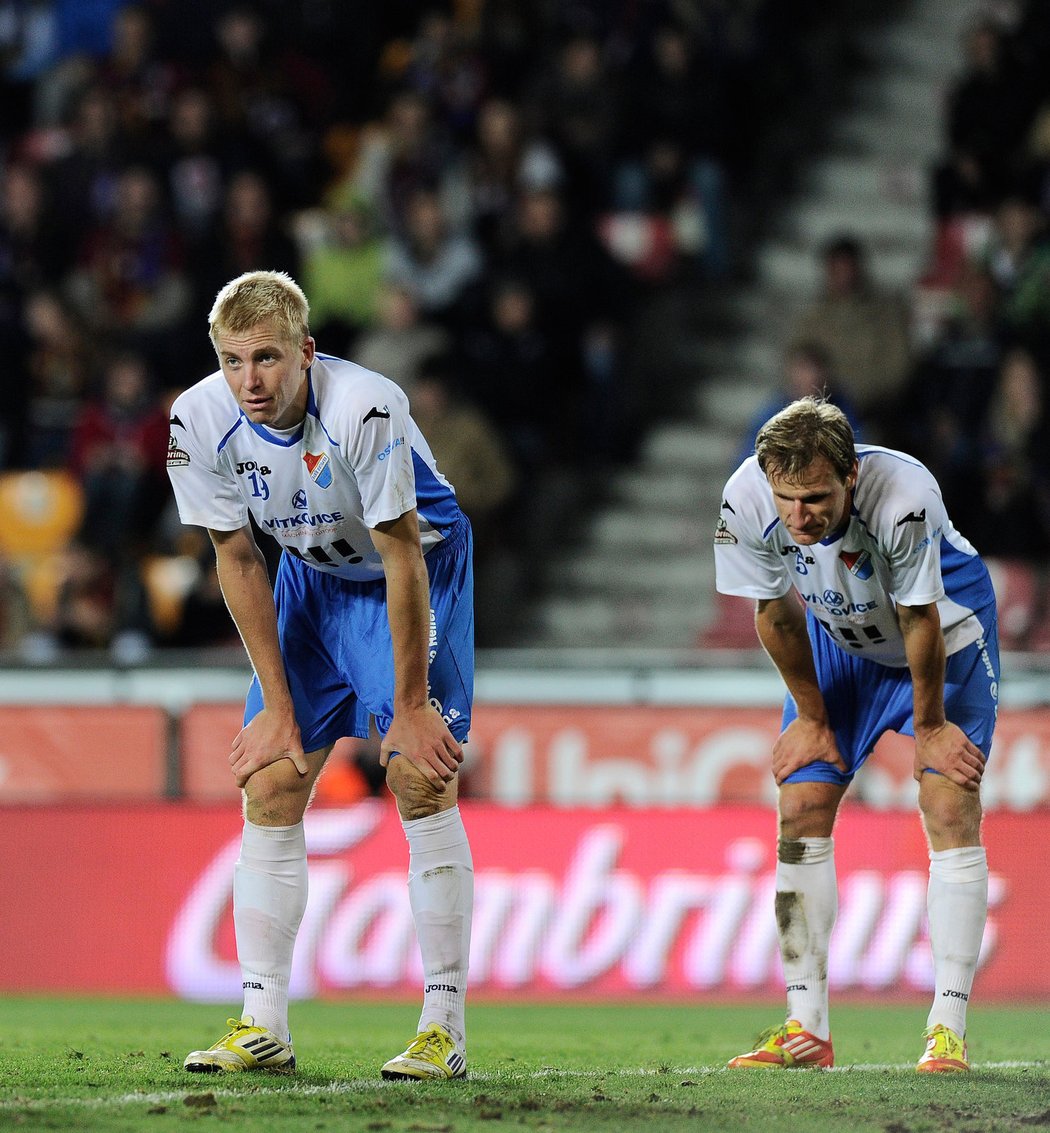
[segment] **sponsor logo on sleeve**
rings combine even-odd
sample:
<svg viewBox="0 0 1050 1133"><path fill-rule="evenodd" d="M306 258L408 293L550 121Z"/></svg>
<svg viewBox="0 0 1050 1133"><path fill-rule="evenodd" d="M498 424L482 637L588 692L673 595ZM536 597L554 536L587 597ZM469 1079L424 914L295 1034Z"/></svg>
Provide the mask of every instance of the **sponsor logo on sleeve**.
<svg viewBox="0 0 1050 1133"><path fill-rule="evenodd" d="M326 489L332 485L332 474L329 455L325 452L318 454L307 452L303 454L303 460L313 481L322 489Z"/></svg>
<svg viewBox="0 0 1050 1133"><path fill-rule="evenodd" d="M716 529L713 542L717 545L730 545L739 543L737 537L730 531L724 518L720 516L716 524Z"/></svg>
<svg viewBox="0 0 1050 1133"><path fill-rule="evenodd" d="M184 450L179 447L177 439L172 432L169 436L169 438L166 462L167 467L171 467L184 466L190 464L190 457ZM173 422L177 420L173 418Z"/></svg>

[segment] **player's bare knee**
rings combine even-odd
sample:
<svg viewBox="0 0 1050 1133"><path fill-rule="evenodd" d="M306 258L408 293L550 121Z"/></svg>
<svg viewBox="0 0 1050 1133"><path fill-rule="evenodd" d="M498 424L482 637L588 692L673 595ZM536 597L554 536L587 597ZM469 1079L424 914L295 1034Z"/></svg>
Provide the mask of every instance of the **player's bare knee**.
<svg viewBox="0 0 1050 1133"><path fill-rule="evenodd" d="M962 787L943 776L928 772L923 775L920 785L919 802L925 828L932 845L936 849L979 844L982 810L979 793Z"/></svg>
<svg viewBox="0 0 1050 1133"><path fill-rule="evenodd" d="M308 804L311 790L311 783L301 778L290 760L281 760L254 773L245 784L244 791L245 813L249 820L259 825L293 825L301 820Z"/></svg>
<svg viewBox="0 0 1050 1133"><path fill-rule="evenodd" d="M386 785L395 797L401 818L408 821L426 817L447 810L456 805L458 781L455 777L450 783L435 784L406 758L399 755L391 758L387 768Z"/></svg>
<svg viewBox="0 0 1050 1133"><path fill-rule="evenodd" d="M787 791L782 789L778 806L779 825L778 832L780 841L790 842L807 837L830 837L834 824L838 799L830 800L819 794L802 791Z"/></svg>

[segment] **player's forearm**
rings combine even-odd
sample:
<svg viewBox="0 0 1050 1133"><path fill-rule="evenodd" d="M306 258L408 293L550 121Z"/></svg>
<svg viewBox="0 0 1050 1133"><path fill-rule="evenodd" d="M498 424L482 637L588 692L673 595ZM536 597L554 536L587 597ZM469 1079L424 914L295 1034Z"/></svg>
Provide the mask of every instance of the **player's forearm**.
<svg viewBox="0 0 1050 1133"><path fill-rule="evenodd" d="M383 560L387 594L387 611L392 641L395 682L394 697L394 712L421 707L427 703L430 638L430 606L429 581L420 543L417 517L414 509L393 521L381 525L373 531L373 540Z"/></svg>
<svg viewBox="0 0 1050 1133"><path fill-rule="evenodd" d="M260 554L257 559L244 559L218 555L217 572L224 599L242 640L259 682L265 706L269 709L290 709L292 703L280 650L274 601L264 561Z"/></svg>
<svg viewBox="0 0 1050 1133"><path fill-rule="evenodd" d="M819 685L804 617L800 609L794 609L782 600L775 602L758 602L755 623L760 642L778 670L796 705L800 717L819 722L827 722L827 711Z"/></svg>
<svg viewBox="0 0 1050 1133"><path fill-rule="evenodd" d="M414 560L411 556L399 556L394 565L387 567L387 606L392 640L395 678L394 701L395 712L424 705L428 698L428 683L430 616L429 583L421 552Z"/></svg>
<svg viewBox="0 0 1050 1133"><path fill-rule="evenodd" d="M909 670L912 676L914 725L917 732L940 727L945 722L944 695L945 652L943 635L936 604L914 607L897 607Z"/></svg>

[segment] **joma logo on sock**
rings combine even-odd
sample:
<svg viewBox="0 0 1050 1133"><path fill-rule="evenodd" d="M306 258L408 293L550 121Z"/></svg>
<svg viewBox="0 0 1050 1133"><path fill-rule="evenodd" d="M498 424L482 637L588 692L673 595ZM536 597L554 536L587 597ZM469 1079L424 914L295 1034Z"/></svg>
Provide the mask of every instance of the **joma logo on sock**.
<svg viewBox="0 0 1050 1133"><path fill-rule="evenodd" d="M949 989L942 992L942 997L958 998L968 1002L968 994L958 990Z"/></svg>
<svg viewBox="0 0 1050 1133"><path fill-rule="evenodd" d="M787 985L786 990L787 992L796 991L801 991L808 990L808 985L801 983L793 984Z"/></svg>
<svg viewBox="0 0 1050 1133"><path fill-rule="evenodd" d="M425 992L428 993L434 991L446 991L454 993L458 993L458 989L456 986L448 984L431 984L425 986Z"/></svg>
<svg viewBox="0 0 1050 1133"><path fill-rule="evenodd" d="M252 981L244 981L242 984L242 989L246 989L263 990L265 986L261 983Z"/></svg>

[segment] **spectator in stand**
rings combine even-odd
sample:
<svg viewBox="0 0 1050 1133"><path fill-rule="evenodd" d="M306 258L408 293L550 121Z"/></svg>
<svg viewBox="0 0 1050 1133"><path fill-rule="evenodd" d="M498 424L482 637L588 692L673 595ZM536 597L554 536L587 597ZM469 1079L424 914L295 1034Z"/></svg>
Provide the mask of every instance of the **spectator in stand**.
<svg viewBox="0 0 1050 1133"><path fill-rule="evenodd" d="M846 396L869 428L869 442L876 442L893 421L898 399L907 378L911 360L909 321L904 303L896 296L884 292L869 279L863 247L855 237L845 235L834 238L823 248L824 294L805 310L793 329L790 341L813 343L823 348Z"/></svg>
<svg viewBox="0 0 1050 1133"><path fill-rule="evenodd" d="M482 413L478 407L464 398L452 376L452 363L447 357L435 356L423 365L413 387L410 405L413 418L424 432L441 473L454 484L459 505L470 519L475 535L476 561L484 560L498 540L501 512L512 498L516 485L516 471L498 427Z"/></svg>
<svg viewBox="0 0 1050 1133"><path fill-rule="evenodd" d="M607 67L600 41L587 31L571 32L554 55L551 68L539 77L526 103L528 116L534 119L540 132L552 142L566 170L566 184L571 210L582 218L606 207L609 203L618 120L623 108L616 85Z"/></svg>
<svg viewBox="0 0 1050 1133"><path fill-rule="evenodd" d="M966 532L975 529L974 508L980 499L979 440L1006 347L1008 337L1000 315L998 290L990 273L979 265L966 264L955 286L955 310L930 350L919 360L907 384L903 400L910 408L892 430L892 442L922 460L941 484L946 505Z"/></svg>
<svg viewBox="0 0 1050 1133"><path fill-rule="evenodd" d="M169 363L171 349L190 308L192 293L179 238L165 211L156 177L144 167L132 167L121 174L116 186L114 208L109 220L88 230L81 245L78 265L64 283L67 295L85 324L110 347L137 349L149 354L152 364L160 370Z"/></svg>
<svg viewBox="0 0 1050 1133"><path fill-rule="evenodd" d="M450 136L459 146L468 138L473 128L480 103L488 84L488 69L477 48L477 44L466 19L457 19L439 8L432 8L424 13L409 48L409 57L401 77L405 84L425 97L431 104L438 119L448 128Z"/></svg>
<svg viewBox="0 0 1050 1133"><path fill-rule="evenodd" d="M80 539L85 545L115 556L140 551L147 545L152 527L166 500L166 459L169 416L149 386L144 360L136 355L120 355L110 360L105 368L101 398L86 403L73 431L70 466L84 488L85 507Z"/></svg>
<svg viewBox="0 0 1050 1133"><path fill-rule="evenodd" d="M245 140L257 165L263 169L280 209L310 203L308 186L313 183L316 170L316 132L327 118L333 99L332 85L325 72L289 40L283 41L271 23L280 13L280 6L268 12L262 6L239 2L220 8L215 23L215 53L204 71L205 83L214 100L223 132Z"/></svg>
<svg viewBox="0 0 1050 1133"><path fill-rule="evenodd" d="M1005 356L991 398L979 443L979 467L982 480L979 503L972 517L975 539L980 539L1000 557L1023 559L1042 565L1050 554L1050 421L1048 417L1045 379L1032 355L1024 349L1014 349Z"/></svg>
<svg viewBox="0 0 1050 1133"><path fill-rule="evenodd" d="M385 273L388 281L411 291L423 316L449 325L456 320L458 305L466 290L481 274L484 265L480 251L471 237L451 231L438 194L430 189L419 189L408 199L404 235L392 237L387 247Z"/></svg>
<svg viewBox="0 0 1050 1133"><path fill-rule="evenodd" d="M582 458L580 438L573 435L579 425L580 385L579 369L574 360L538 320L534 293L525 281L509 277L498 280L488 289L484 321L466 331L462 344L465 394L496 424L506 438L519 473L519 484L530 484L555 457Z"/></svg>
<svg viewBox="0 0 1050 1133"><path fill-rule="evenodd" d="M174 60L164 57L158 49L152 15L146 4L129 4L115 12L112 24L112 47L95 69L96 82L113 97L121 134L146 151L154 146L158 133L169 114L173 97L184 77Z"/></svg>
<svg viewBox="0 0 1050 1133"><path fill-rule="evenodd" d="M350 348L361 332L374 324L377 316L377 300L383 276L384 245L377 235L372 211L364 201L348 198L322 214L324 236L303 254L303 285L310 302L312 328L319 342L336 345L342 350Z"/></svg>
<svg viewBox="0 0 1050 1133"><path fill-rule="evenodd" d="M936 215L943 217L967 211L986 211L1001 200L1018 169L1021 145L1032 111L1030 91L1016 68L1010 65L1004 32L990 19L981 19L965 33L966 69L948 93L946 110L948 158L935 172L934 189Z"/></svg>
<svg viewBox="0 0 1050 1133"><path fill-rule="evenodd" d="M78 96L67 131L69 150L46 167L45 173L52 206L51 214L60 246L75 250L86 232L104 223L115 208L117 186L121 172L132 158L130 141L120 133L115 103L111 94L98 86L89 86Z"/></svg>
<svg viewBox="0 0 1050 1133"><path fill-rule="evenodd" d="M95 342L69 307L55 291L37 290L26 296L23 312L26 345L24 355L29 397L27 412L28 427L24 442L23 459L29 468L46 468L66 465L72 443L72 433L89 384L96 351Z"/></svg>
<svg viewBox="0 0 1050 1133"><path fill-rule="evenodd" d="M611 257L587 225L570 223L561 194L553 188L526 190L519 198L516 225L510 243L495 260L493 274L497 278L513 278L523 282L531 293L531 323L551 340L551 348L562 360L571 384L579 383L570 396L576 414L561 419L570 429L572 451L580 452L574 429L586 420L590 431L588 452L595 460L621 459L626 451L623 433L624 398L620 383L620 339L637 291L626 270Z"/></svg>
<svg viewBox="0 0 1050 1133"><path fill-rule="evenodd" d="M698 59L693 41L683 27L670 23L661 25L652 36L649 56L632 87L620 143L625 154L615 172L613 205L616 209L662 215L672 222L679 251L693 256L707 278L723 278L729 270L729 246L726 215L726 193L722 130L729 117L722 82L713 58Z"/></svg>
<svg viewBox="0 0 1050 1133"><path fill-rule="evenodd" d="M195 261L216 250L208 246L208 237L215 229L230 179L247 158L244 146L238 138L220 131L213 101L210 95L199 86L182 89L173 100L165 142L160 148L159 157L175 221L191 258Z"/></svg>
<svg viewBox="0 0 1050 1133"><path fill-rule="evenodd" d="M480 107L474 140L466 155L466 166L472 229L480 244L488 251L494 251L509 241L513 229L515 208L518 195L522 190L556 187L564 180L561 164L553 148L544 142L526 136L520 110L515 104L504 98L490 98Z"/></svg>
<svg viewBox="0 0 1050 1133"><path fill-rule="evenodd" d="M985 255L988 268L1002 293L1002 315L1008 331L1043 357L1050 357L1050 245L1046 233L1046 218L1030 199L1011 194L997 210L993 235Z"/></svg>
<svg viewBox="0 0 1050 1133"><path fill-rule="evenodd" d="M0 423L0 468L20 465L25 461L28 438L26 424L31 385L23 363L25 358L23 321L26 297L34 289L58 282L61 265L61 250L56 242L44 206L43 188L36 170L26 163L16 162L0 168L0 348L6 361L0 387L4 410Z"/></svg>
<svg viewBox="0 0 1050 1133"><path fill-rule="evenodd" d="M400 285L385 284L380 288L377 300L377 324L362 334L355 345L354 358L362 366L383 374L403 389L411 400L415 384L423 364L428 358L448 352L453 345L449 332L435 323L422 321L417 303L408 289Z"/></svg>
<svg viewBox="0 0 1050 1133"><path fill-rule="evenodd" d="M55 286L61 278L66 252L57 238L42 177L38 169L27 162L14 161L0 167L0 302L3 306L2 318L10 317L10 311L20 306L19 297L38 287Z"/></svg>
<svg viewBox="0 0 1050 1133"><path fill-rule="evenodd" d="M808 396L819 397L837 406L846 416L856 435L860 430L860 421L848 397L841 392L826 351L816 343L797 342L788 349L784 359L779 388L754 417L745 433L743 445L737 456L736 465L740 464L754 453L754 444L759 431L766 421L792 402Z"/></svg>
<svg viewBox="0 0 1050 1133"><path fill-rule="evenodd" d="M453 227L461 228L466 218L461 164L444 130L434 123L430 106L424 96L411 90L400 90L392 96L381 121L370 126L364 133L359 156L350 174L350 191L372 204L383 230L399 236L406 235L409 225L410 204L420 191L437 192L443 212Z"/></svg>

